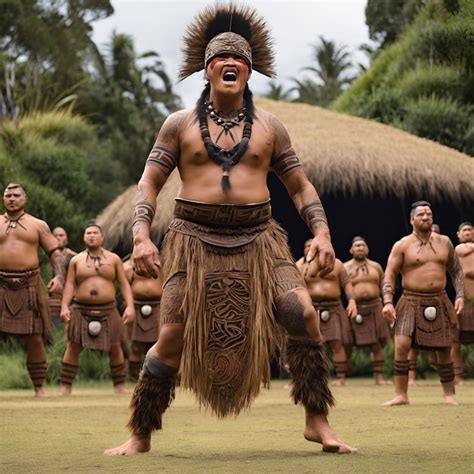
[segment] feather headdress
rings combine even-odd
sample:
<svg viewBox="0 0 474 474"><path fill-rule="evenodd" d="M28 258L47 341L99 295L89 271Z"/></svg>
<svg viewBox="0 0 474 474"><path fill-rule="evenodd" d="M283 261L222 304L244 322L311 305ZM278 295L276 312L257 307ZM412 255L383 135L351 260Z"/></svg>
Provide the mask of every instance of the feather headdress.
<svg viewBox="0 0 474 474"><path fill-rule="evenodd" d="M183 48L184 58L179 74L179 79L181 80L196 72L203 70L211 59L218 54L224 52L237 54L245 59L251 68L269 77L275 77L273 44L269 30L263 18L257 14L256 10L248 6L230 4L217 4L206 8L197 15L192 24L187 27L184 37L184 44Z"/></svg>

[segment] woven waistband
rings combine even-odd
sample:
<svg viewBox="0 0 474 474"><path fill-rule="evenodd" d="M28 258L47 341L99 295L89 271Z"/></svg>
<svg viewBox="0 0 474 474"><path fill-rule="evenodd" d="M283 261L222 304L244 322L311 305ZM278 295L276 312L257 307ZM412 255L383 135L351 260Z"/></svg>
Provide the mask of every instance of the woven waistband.
<svg viewBox="0 0 474 474"><path fill-rule="evenodd" d="M93 303L88 303L82 302L75 300L73 300L72 308L82 308L90 310L105 310L112 309L116 307L116 302L114 301L101 304Z"/></svg>
<svg viewBox="0 0 474 474"><path fill-rule="evenodd" d="M134 299L134 304L139 306L142 305L155 305L160 303L161 299L162 298L154 298L156 299L140 300Z"/></svg>
<svg viewBox="0 0 474 474"><path fill-rule="evenodd" d="M338 306L342 303L340 298L336 299L330 300L314 300L313 298L312 302L314 306L329 307L334 307Z"/></svg>
<svg viewBox="0 0 474 474"><path fill-rule="evenodd" d="M190 221L195 223L213 227L238 227L258 225L268 221L271 217L271 206L269 201L258 203L239 205L241 204L214 204L187 200L180 198L176 198L174 213L175 217Z"/></svg>
<svg viewBox="0 0 474 474"><path fill-rule="evenodd" d="M26 270L22 271L14 270L10 270L0 269L0 277L3 278L23 278L27 277L27 278L38 274L39 272L39 268L35 268L35 269Z"/></svg>
<svg viewBox="0 0 474 474"><path fill-rule="evenodd" d="M381 299L382 298L379 297L375 298L367 300L356 300L356 305L359 306L370 306L374 305L379 304L381 303Z"/></svg>
<svg viewBox="0 0 474 474"><path fill-rule="evenodd" d="M438 297L446 295L446 291L444 290L436 292L414 292L406 290L403 291L403 296L408 297L415 297L419 298L419 297L423 298L423 297L427 298L432 297Z"/></svg>

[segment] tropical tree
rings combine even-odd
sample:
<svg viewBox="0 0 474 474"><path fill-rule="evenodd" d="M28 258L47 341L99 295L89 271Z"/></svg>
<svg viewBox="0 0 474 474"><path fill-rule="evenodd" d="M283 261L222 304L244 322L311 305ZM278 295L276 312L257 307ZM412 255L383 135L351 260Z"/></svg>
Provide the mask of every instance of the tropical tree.
<svg viewBox="0 0 474 474"><path fill-rule="evenodd" d="M273 100L280 101L286 101L290 99L291 94L291 90L285 90L283 85L277 83L271 80L268 84L268 89L264 96L265 97Z"/></svg>
<svg viewBox="0 0 474 474"><path fill-rule="evenodd" d="M350 59L350 54L345 46L339 46L334 42L326 39L320 35L318 43L312 44L312 53L313 65L305 67L301 70L311 72L315 77L314 79L308 78L301 79L297 78L292 78L296 85L293 90L297 92L298 96L296 101L301 102L305 102L326 107L335 99L354 78L348 74L348 70L352 68L352 63Z"/></svg>
<svg viewBox="0 0 474 474"><path fill-rule="evenodd" d="M78 93L77 110L98 126L99 134L101 138L110 142L115 157L122 165L123 183L127 184L138 181L147 153L151 146L155 135L168 114L180 107L180 99L173 91L172 85L158 54L152 51L139 55L135 51L133 41L129 36L114 32L108 44L103 52L96 49L90 60L92 68L92 74L87 83L82 86Z"/></svg>

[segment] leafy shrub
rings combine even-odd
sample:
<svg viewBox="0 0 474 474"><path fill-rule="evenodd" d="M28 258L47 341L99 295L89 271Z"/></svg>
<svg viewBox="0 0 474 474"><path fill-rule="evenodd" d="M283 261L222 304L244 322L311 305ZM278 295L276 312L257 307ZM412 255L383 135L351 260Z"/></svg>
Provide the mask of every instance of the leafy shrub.
<svg viewBox="0 0 474 474"><path fill-rule="evenodd" d="M470 122L469 108L463 106L457 101L450 98L442 98L433 95L429 97L424 97L414 100L410 100L405 103L405 114L402 119L402 128L416 135L434 140L445 145L462 150L465 146L464 141Z"/></svg>

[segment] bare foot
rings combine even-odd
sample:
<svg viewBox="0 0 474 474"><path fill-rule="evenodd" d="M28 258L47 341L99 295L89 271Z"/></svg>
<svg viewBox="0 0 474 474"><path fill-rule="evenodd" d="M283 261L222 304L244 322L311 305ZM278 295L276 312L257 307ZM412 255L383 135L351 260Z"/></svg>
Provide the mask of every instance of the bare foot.
<svg viewBox="0 0 474 474"><path fill-rule="evenodd" d="M110 456L121 456L132 455L140 453L148 452L151 447L150 437L143 438L135 435L132 435L127 442L117 447L106 450L103 454Z"/></svg>
<svg viewBox="0 0 474 474"><path fill-rule="evenodd" d="M376 379L375 381L375 385L380 386L382 386L393 385L391 381L389 381L382 379Z"/></svg>
<svg viewBox="0 0 474 474"><path fill-rule="evenodd" d="M283 388L288 390L292 387L291 386L290 384L285 384Z"/></svg>
<svg viewBox="0 0 474 474"><path fill-rule="evenodd" d="M48 393L41 387L42 388L36 389L35 390L35 397L40 398L46 398L52 396Z"/></svg>
<svg viewBox="0 0 474 474"><path fill-rule="evenodd" d="M60 391L60 395L63 396L70 396L72 391L72 386L70 385L61 385Z"/></svg>
<svg viewBox="0 0 474 474"><path fill-rule="evenodd" d="M396 395L393 399L383 403L383 406L391 406L404 405L408 405L409 403L408 397L405 395Z"/></svg>
<svg viewBox="0 0 474 474"><path fill-rule="evenodd" d="M415 387L417 386L417 384L416 380L412 379L413 380L408 380L408 386Z"/></svg>
<svg viewBox="0 0 474 474"><path fill-rule="evenodd" d="M459 385L460 386L465 385L469 385L469 382L463 378L457 377L455 377L455 385Z"/></svg>
<svg viewBox="0 0 474 474"><path fill-rule="evenodd" d="M114 386L114 389L115 393L120 394L128 394L129 392L129 391L125 386L124 384L118 384Z"/></svg>
<svg viewBox="0 0 474 474"><path fill-rule="evenodd" d="M306 440L322 444L323 450L325 452L344 454L349 453L357 453L359 449L351 447L342 441L332 429L327 422L318 424L318 429L312 429L307 426L304 431L304 436Z"/></svg>
<svg viewBox="0 0 474 474"><path fill-rule="evenodd" d="M458 406L459 404L454 398L452 395L444 395L444 398L445 404L449 405Z"/></svg>
<svg viewBox="0 0 474 474"><path fill-rule="evenodd" d="M344 386L345 384L345 379L337 379L330 384L333 386Z"/></svg>

